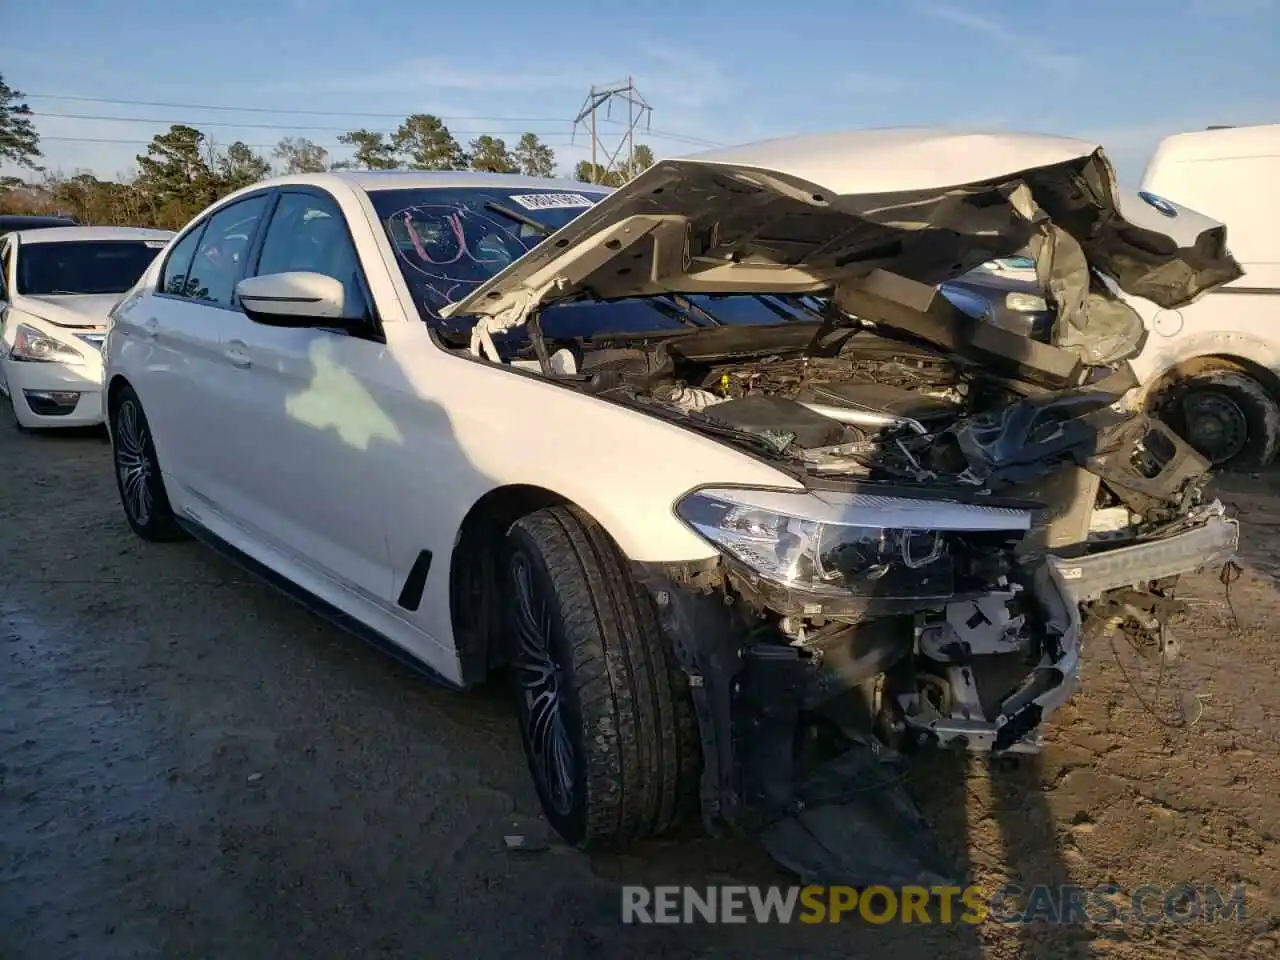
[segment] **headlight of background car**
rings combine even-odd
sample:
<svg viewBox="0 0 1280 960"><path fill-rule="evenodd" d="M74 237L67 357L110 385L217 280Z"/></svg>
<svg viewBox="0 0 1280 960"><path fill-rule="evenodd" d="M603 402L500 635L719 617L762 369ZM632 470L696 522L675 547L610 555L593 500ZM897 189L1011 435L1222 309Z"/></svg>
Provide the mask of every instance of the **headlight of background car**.
<svg viewBox="0 0 1280 960"><path fill-rule="evenodd" d="M85 361L83 355L71 345L66 344L31 326L24 324L19 324L16 331L14 344L11 353L12 360L35 362L58 362L70 364L81 364Z"/></svg>
<svg viewBox="0 0 1280 960"><path fill-rule="evenodd" d="M1030 528L1030 513L1019 509L826 491L801 493L717 488L695 491L676 503L676 514L704 538L764 578L784 586L848 597L948 597L956 591L956 558L953 549L963 534L1003 534L1014 538Z"/></svg>
<svg viewBox="0 0 1280 960"><path fill-rule="evenodd" d="M1034 313L1047 312L1049 308L1046 299L1042 296L1021 292L1009 292L1005 299L1005 306L1009 311L1021 313Z"/></svg>

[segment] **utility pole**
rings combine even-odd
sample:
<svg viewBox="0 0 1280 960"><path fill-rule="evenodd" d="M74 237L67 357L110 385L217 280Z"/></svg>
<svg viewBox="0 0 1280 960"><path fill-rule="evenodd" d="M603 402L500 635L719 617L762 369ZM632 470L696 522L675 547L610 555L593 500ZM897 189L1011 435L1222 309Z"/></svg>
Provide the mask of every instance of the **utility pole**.
<svg viewBox="0 0 1280 960"><path fill-rule="evenodd" d="M632 78L628 77L624 82L592 86L574 122L571 144L576 136L578 125L589 117L591 142L591 168L593 182L598 182L597 178L613 171L623 148L627 148L627 171L635 170L635 132L641 121L645 122L645 130L649 129L652 109L637 89ZM597 121L597 115L601 109L605 109L606 119L610 119L614 100L626 101L628 116L626 130L612 150L602 141ZM606 161L602 166L598 159L601 155Z"/></svg>

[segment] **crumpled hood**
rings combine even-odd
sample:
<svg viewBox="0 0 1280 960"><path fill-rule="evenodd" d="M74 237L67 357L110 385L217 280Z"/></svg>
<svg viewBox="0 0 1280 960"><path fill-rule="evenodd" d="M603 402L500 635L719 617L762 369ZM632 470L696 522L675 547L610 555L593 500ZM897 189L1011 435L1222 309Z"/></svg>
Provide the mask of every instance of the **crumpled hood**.
<svg viewBox="0 0 1280 960"><path fill-rule="evenodd" d="M108 314L123 295L114 294L44 296L16 295L11 305L16 309L28 313L59 326L70 327L104 327L107 323Z"/></svg>
<svg viewBox="0 0 1280 960"><path fill-rule="evenodd" d="M1058 307L1064 347L1086 351L1091 315L1127 335L1141 319L1096 283L1095 273L1106 274L1128 293L1174 308L1243 273L1226 248L1226 227L1197 215L1171 217L1150 203L1119 193L1111 165L1098 145L1085 141L1029 134L986 134L924 129L890 129L787 138L658 162L441 314L479 316L478 336L519 326L538 305L583 294L608 299L669 293L811 293L856 285L878 269L932 285L957 276L990 259L1021 254L1035 257L1046 288ZM1109 363L1120 349L1110 342L1107 359L1084 359Z"/></svg>

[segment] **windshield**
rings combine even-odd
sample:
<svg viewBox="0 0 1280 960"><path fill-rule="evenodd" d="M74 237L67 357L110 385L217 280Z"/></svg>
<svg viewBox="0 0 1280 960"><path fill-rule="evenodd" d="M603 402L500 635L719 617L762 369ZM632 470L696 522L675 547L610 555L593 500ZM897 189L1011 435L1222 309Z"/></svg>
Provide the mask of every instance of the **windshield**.
<svg viewBox="0 0 1280 960"><path fill-rule="evenodd" d="M163 240L103 240L63 242L23 243L20 249L17 266L16 292L35 296L64 294L83 295L124 293L132 287L165 244Z"/></svg>
<svg viewBox="0 0 1280 960"><path fill-rule="evenodd" d="M422 319L442 334L463 334L471 329L475 318L459 317L443 320L439 309L464 297L607 195L584 184L583 191L485 188L384 190L370 192L371 201L397 255L397 262ZM611 334L677 330L705 326L779 323L796 320L817 320L820 305L797 297L702 296L654 297L608 302L582 301L554 305L541 313L542 330L548 337L587 338Z"/></svg>
<svg viewBox="0 0 1280 960"><path fill-rule="evenodd" d="M424 321L438 320L439 309L463 297L538 244L544 238L605 197L604 193L522 189L516 190L464 188L373 191L369 196L397 254L397 261Z"/></svg>

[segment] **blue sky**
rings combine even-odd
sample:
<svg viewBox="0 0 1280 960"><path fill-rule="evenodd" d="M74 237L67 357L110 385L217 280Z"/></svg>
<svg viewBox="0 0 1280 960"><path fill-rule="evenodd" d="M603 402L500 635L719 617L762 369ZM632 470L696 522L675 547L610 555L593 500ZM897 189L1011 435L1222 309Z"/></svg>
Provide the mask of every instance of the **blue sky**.
<svg viewBox="0 0 1280 960"><path fill-rule="evenodd" d="M0 66L7 82L31 95L49 168L112 175L130 169L143 144L86 141L145 141L174 122L191 123L222 143L274 144L282 135L306 136L327 146L349 128L394 129L398 117L415 111L441 114L463 142L485 131L513 140L532 129L554 146L562 169L586 156L587 134L570 143L571 122L591 85L632 77L653 108L649 141L658 156L688 154L706 146L830 129L929 124L1042 131L1094 138L1108 148L1123 180L1136 181L1154 145L1163 135L1215 123L1280 122L1280 0L1052 0L1015 4L990 0L718 0L596 4L575 0L551 4L454 0L52 0L4 5ZM241 108L210 110L47 98L54 95Z"/></svg>

